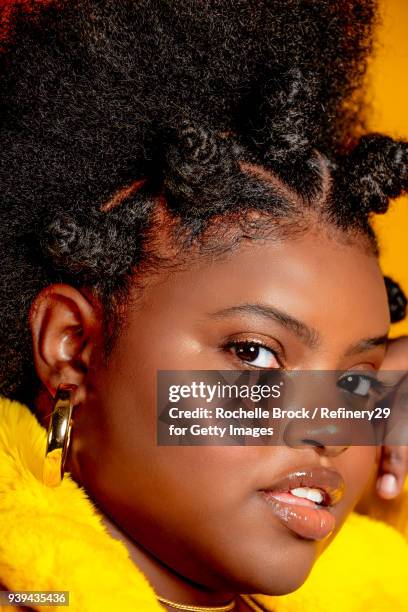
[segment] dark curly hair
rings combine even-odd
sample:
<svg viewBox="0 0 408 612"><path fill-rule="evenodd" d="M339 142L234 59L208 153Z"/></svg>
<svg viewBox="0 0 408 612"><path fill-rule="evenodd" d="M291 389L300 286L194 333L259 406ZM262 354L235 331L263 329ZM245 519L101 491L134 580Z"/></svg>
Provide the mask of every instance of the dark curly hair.
<svg viewBox="0 0 408 612"><path fill-rule="evenodd" d="M0 44L0 225L2 229L0 311L0 391L6 396L32 403L36 388L28 316L33 299L42 288L55 281L90 288L104 305L106 329L115 316L115 306L126 296L129 280L136 269L147 271L166 264L154 250L157 201L165 204L174 222L173 233L181 255L194 243L202 244L201 254L227 252L244 237L256 238L274 228L286 233L301 231L315 214L348 235L366 237L375 250L370 213L386 211L389 199L407 190L407 144L381 135L365 135L361 91L376 15L376 0L201 0L74 0L58 2L32 3L32 14L26 16L23 2L2 9ZM234 230L228 234L208 232L215 217ZM259 211L259 217L250 217L248 211Z"/></svg>

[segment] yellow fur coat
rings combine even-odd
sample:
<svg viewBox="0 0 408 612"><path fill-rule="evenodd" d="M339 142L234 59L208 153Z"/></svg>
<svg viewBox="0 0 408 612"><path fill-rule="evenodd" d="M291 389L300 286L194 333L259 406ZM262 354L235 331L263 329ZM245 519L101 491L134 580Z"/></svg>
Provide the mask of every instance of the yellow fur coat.
<svg viewBox="0 0 408 612"><path fill-rule="evenodd" d="M83 612L159 612L164 609L157 603L153 589L143 574L132 563L123 544L108 534L102 525L90 500L69 476L65 476L61 486L53 489L43 485L40 478L45 447L46 433L26 406L0 397L0 584L8 590L62 590L71 592L69 608L31 605L33 610ZM408 610L408 543L404 537L408 532L408 496L405 492L405 497L390 505L387 520L395 526L353 513L334 542L318 561L305 585L293 594L281 597L257 596L258 601L268 610L279 612L392 612ZM16 610L3 605L2 610Z"/></svg>

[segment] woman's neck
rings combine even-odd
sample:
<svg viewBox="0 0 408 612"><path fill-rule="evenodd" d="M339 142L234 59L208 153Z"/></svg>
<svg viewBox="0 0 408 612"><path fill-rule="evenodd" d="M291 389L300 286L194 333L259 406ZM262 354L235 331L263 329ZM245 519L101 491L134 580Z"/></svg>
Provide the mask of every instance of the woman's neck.
<svg viewBox="0 0 408 612"><path fill-rule="evenodd" d="M227 603L236 598L236 594L226 591L209 591L174 572L142 547L136 543L128 536L107 516L99 510L99 514L105 527L111 536L121 541L126 547L130 557L136 566L145 576L157 595L177 603L201 606L219 606ZM237 598L234 612L245 612L250 609L241 599ZM174 612L174 609L163 605L164 608Z"/></svg>

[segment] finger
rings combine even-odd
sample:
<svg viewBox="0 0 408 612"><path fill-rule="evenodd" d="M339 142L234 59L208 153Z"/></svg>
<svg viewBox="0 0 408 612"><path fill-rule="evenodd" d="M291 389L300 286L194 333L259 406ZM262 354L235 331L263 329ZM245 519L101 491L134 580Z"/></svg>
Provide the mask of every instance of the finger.
<svg viewBox="0 0 408 612"><path fill-rule="evenodd" d="M401 493L404 483L407 471L408 463L408 446L383 446L380 464L379 476L377 482L377 492L380 497L384 499L393 499Z"/></svg>

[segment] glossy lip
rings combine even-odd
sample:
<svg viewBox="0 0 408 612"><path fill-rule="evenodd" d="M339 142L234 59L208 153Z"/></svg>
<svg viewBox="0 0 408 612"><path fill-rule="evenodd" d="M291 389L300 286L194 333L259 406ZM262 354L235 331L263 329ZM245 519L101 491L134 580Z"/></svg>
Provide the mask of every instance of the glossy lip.
<svg viewBox="0 0 408 612"><path fill-rule="evenodd" d="M306 469L298 470L285 476L271 485L259 490L263 499L273 511L275 515L290 531L304 539L315 540L322 540L332 533L336 525L336 519L330 511L331 507L338 503L343 497L345 486L344 480L338 472L325 468L317 467ZM324 494L323 503L319 504L291 495L290 490L299 487L307 487L320 490Z"/></svg>
<svg viewBox="0 0 408 612"><path fill-rule="evenodd" d="M321 505L330 506L334 505L340 501L344 494L345 484L343 479L337 471L326 468L316 467L317 468L301 469L289 474L273 484L262 489L262 491L269 492L288 492L292 489L300 487L306 487L319 489L323 492L325 498Z"/></svg>

